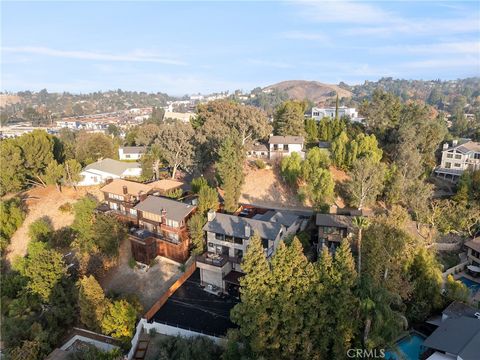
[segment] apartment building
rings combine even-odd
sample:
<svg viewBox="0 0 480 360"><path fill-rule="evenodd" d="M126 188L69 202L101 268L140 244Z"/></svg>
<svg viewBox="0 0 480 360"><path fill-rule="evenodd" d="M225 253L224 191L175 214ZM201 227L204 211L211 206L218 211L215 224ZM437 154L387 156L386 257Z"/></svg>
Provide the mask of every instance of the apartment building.
<svg viewBox="0 0 480 360"><path fill-rule="evenodd" d="M441 164L435 168L434 172L437 176L454 183L458 181L458 180L465 170L470 170L472 171L480 169L480 143L472 141L469 139L461 139L459 140L453 140L452 144L444 143L443 146Z"/></svg>

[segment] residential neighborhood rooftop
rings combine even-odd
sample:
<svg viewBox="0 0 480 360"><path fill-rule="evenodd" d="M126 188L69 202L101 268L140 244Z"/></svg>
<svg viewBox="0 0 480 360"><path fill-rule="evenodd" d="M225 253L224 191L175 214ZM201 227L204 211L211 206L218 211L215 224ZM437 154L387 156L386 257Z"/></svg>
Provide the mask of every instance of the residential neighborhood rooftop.
<svg viewBox="0 0 480 360"><path fill-rule="evenodd" d="M441 323L439 327L425 340L423 346L458 356L463 359L474 359L478 358L478 352L480 348L480 320L475 318L463 317L458 318L448 319Z"/></svg>
<svg viewBox="0 0 480 360"><path fill-rule="evenodd" d="M270 239L275 239L282 228L282 224L258 220L220 213L216 213L215 217L212 221L208 221L203 228L202 230L241 238L249 238L250 236L244 232L249 225L251 229L251 236L255 233L259 235L261 238Z"/></svg>
<svg viewBox="0 0 480 360"><path fill-rule="evenodd" d="M96 170L120 176L128 169L135 168L141 168L140 164L135 162L124 162L108 158L106 158L97 161L97 162L87 165L83 170Z"/></svg>
<svg viewBox="0 0 480 360"><path fill-rule="evenodd" d="M124 189L126 190L126 194L137 196L140 193L146 193L152 190L152 186L149 184L145 184L133 181L130 181L122 179L114 179L114 180L102 187L101 191L114 194L120 195L124 195Z"/></svg>
<svg viewBox="0 0 480 360"><path fill-rule="evenodd" d="M144 146L122 146L124 147L120 147L123 151L124 154L130 154L145 153L146 151L146 147Z"/></svg>
<svg viewBox="0 0 480 360"><path fill-rule="evenodd" d="M291 212L283 211L270 210L256 218L258 220L279 223L287 227L288 227L295 223L299 218L299 216Z"/></svg>
<svg viewBox="0 0 480 360"><path fill-rule="evenodd" d="M352 226L352 218L351 216L331 214L317 214L316 217L316 224L317 226L328 227L351 228Z"/></svg>
<svg viewBox="0 0 480 360"><path fill-rule="evenodd" d="M181 221L191 212L195 209L195 207L181 202L166 198L150 195L147 198L135 206L135 210L143 211L159 215L162 215L162 210L165 210L169 219L176 221Z"/></svg>
<svg viewBox="0 0 480 360"><path fill-rule="evenodd" d="M300 136L271 136L269 139L269 144L303 144L304 142L304 138Z"/></svg>
<svg viewBox="0 0 480 360"><path fill-rule="evenodd" d="M467 317L476 318L474 315L478 310L469 305L466 304L458 301L453 301L448 307L444 309L442 313L449 318L458 318L463 316Z"/></svg>

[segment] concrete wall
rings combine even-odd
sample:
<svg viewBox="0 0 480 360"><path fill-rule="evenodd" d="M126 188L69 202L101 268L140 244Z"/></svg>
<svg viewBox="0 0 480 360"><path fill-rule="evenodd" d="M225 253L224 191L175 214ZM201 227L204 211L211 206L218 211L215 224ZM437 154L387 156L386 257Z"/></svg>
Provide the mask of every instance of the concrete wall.
<svg viewBox="0 0 480 360"><path fill-rule="evenodd" d="M160 334L172 336L193 337L201 336L206 337L219 344L224 340L221 338L212 336L201 333L168 325L155 322L151 323L144 323L144 331L148 332L153 329Z"/></svg>
<svg viewBox="0 0 480 360"><path fill-rule="evenodd" d="M448 275L453 275L460 272L464 270L465 268L469 263L468 261L465 261L453 267L448 269L444 272L443 271L442 276L446 279Z"/></svg>

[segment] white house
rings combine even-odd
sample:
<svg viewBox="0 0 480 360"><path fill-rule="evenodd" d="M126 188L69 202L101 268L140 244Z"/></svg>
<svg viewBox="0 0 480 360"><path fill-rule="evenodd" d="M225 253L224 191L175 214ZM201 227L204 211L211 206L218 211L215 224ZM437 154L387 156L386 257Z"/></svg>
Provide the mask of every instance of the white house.
<svg viewBox="0 0 480 360"><path fill-rule="evenodd" d="M317 121L319 121L325 117L335 118L336 114L336 107L322 108L313 107L311 113L311 117ZM358 113L355 108L348 108L344 106L340 106L338 109L338 118L344 117L348 117L352 121L362 121L363 119L358 116Z"/></svg>
<svg viewBox="0 0 480 360"><path fill-rule="evenodd" d="M300 136L270 136L269 141L269 158L273 159L285 156L290 155L295 152L299 153L299 154L303 159L305 154L302 150L304 146L304 138Z"/></svg>
<svg viewBox="0 0 480 360"><path fill-rule="evenodd" d="M82 180L76 186L90 186L104 183L107 179L128 178L133 178L141 176L142 170L140 164L135 162L123 162L107 158L98 161L87 166L81 171Z"/></svg>
<svg viewBox="0 0 480 360"><path fill-rule="evenodd" d="M142 146L127 146L123 147L119 147L118 152L120 161L121 160L137 160L141 158L146 151L146 147Z"/></svg>
<svg viewBox="0 0 480 360"><path fill-rule="evenodd" d="M470 139L462 139L458 140L453 140L451 147L448 143L444 143L442 153L441 163L434 171L436 175L452 182L456 182L465 170L480 170L480 143L471 141Z"/></svg>

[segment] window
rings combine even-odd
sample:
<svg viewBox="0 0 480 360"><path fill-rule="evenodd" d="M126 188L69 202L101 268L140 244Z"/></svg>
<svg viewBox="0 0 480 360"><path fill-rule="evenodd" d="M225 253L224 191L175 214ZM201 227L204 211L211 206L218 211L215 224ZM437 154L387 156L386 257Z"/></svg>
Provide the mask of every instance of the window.
<svg viewBox="0 0 480 360"><path fill-rule="evenodd" d="M278 150L278 145L276 144L274 144L273 147L274 150Z"/></svg>
<svg viewBox="0 0 480 360"><path fill-rule="evenodd" d="M209 248L214 248L215 245L211 242L209 242L208 245Z"/></svg>
<svg viewBox="0 0 480 360"><path fill-rule="evenodd" d="M450 169L451 167L451 163L450 162L446 162L445 164L445 168Z"/></svg>
<svg viewBox="0 0 480 360"><path fill-rule="evenodd" d="M126 153L125 158L129 159L131 157L128 153L127 155Z"/></svg>
<svg viewBox="0 0 480 360"><path fill-rule="evenodd" d="M118 200L123 201L124 199L124 197L116 194L110 193L109 194L109 198Z"/></svg>
<svg viewBox="0 0 480 360"><path fill-rule="evenodd" d="M215 233L215 238L216 240L220 240L222 241L224 240L224 236L223 234Z"/></svg>
<svg viewBox="0 0 480 360"><path fill-rule="evenodd" d="M455 157L455 159L461 159L462 157L462 155L458 154L456 154Z"/></svg>
<svg viewBox="0 0 480 360"><path fill-rule="evenodd" d="M146 219L158 222L161 222L161 215L151 213L147 212L143 212L142 216Z"/></svg>
<svg viewBox="0 0 480 360"><path fill-rule="evenodd" d="M284 151L288 151L289 149L288 144L284 144L286 145L283 145L283 149Z"/></svg>
<svg viewBox="0 0 480 360"><path fill-rule="evenodd" d="M137 210L136 210L132 208L132 209L129 210L130 214L134 216L138 215L137 214Z"/></svg>
<svg viewBox="0 0 480 360"><path fill-rule="evenodd" d="M166 233L168 239L176 241L180 240L179 239L179 235L176 233Z"/></svg>
<svg viewBox="0 0 480 360"><path fill-rule="evenodd" d="M170 227L177 228L179 227L179 223L176 221L170 219L166 219L166 225Z"/></svg>
<svg viewBox="0 0 480 360"><path fill-rule="evenodd" d="M479 160L480 160L480 153L475 153L474 155L474 159Z"/></svg>
<svg viewBox="0 0 480 360"><path fill-rule="evenodd" d="M448 158L453 158L453 154L449 153L445 156Z"/></svg>
<svg viewBox="0 0 480 360"><path fill-rule="evenodd" d="M461 167L461 164L459 163L454 163L454 167Z"/></svg>
<svg viewBox="0 0 480 360"><path fill-rule="evenodd" d="M109 205L110 203L110 209L115 210L119 209L118 208L118 205L115 203L110 202Z"/></svg>

